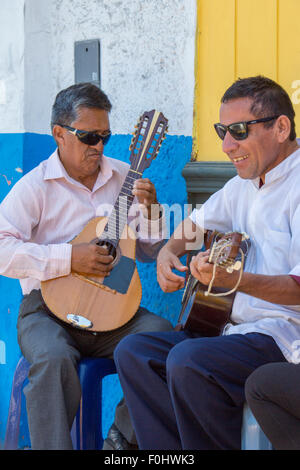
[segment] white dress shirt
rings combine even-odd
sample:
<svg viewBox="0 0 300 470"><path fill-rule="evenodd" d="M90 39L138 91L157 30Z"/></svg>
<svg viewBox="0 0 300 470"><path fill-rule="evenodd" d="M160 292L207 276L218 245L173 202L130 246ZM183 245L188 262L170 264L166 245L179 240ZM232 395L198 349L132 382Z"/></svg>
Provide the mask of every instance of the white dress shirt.
<svg viewBox="0 0 300 470"><path fill-rule="evenodd" d="M108 216L113 208L129 169L129 165L118 160L103 156L101 162L101 169L92 191L82 184L69 176L55 151L50 157L20 179L14 186L0 205L0 274L8 277L20 279L23 294L28 294L33 289L40 289L40 281L70 274L71 268L71 256L72 246L69 242L82 231L88 221L97 216ZM154 259L165 235L166 229L161 220L150 220L146 219L135 200L129 212L128 224L134 229L137 236L136 252L137 258L143 261L150 261Z"/></svg>
<svg viewBox="0 0 300 470"><path fill-rule="evenodd" d="M232 231L246 232L250 237L251 245L244 270L251 273L267 275L300 275L300 186L299 182L300 168L300 151L299 149L266 174L265 184L259 188L259 178L254 180L245 180L237 176L232 179L219 191L211 196L199 210L194 210L190 216L194 223L207 229L216 229L223 232ZM238 325L227 324L224 330L224 334L259 332L272 336L288 361L300 363L300 306L283 305L275 304L238 292L235 297L231 318Z"/></svg>

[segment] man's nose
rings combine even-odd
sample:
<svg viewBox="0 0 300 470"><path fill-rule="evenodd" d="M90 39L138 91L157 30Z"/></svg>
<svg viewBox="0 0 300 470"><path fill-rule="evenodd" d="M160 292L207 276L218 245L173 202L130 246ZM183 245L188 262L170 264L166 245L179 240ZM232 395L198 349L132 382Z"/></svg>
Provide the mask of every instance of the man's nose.
<svg viewBox="0 0 300 470"><path fill-rule="evenodd" d="M232 137L230 133L227 131L225 135L225 137L222 143L222 149L224 153L229 154L237 149L239 145L238 141Z"/></svg>
<svg viewBox="0 0 300 470"><path fill-rule="evenodd" d="M102 152L104 147L102 139L98 142L98 143L92 146L94 148L98 150L96 151Z"/></svg>

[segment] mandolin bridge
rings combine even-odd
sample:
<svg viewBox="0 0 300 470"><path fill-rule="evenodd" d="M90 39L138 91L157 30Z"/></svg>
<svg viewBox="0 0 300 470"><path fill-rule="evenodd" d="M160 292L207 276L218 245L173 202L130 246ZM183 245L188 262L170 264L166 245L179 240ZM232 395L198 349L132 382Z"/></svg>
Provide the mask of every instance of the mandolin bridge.
<svg viewBox="0 0 300 470"><path fill-rule="evenodd" d="M87 282L93 285L94 286L102 289L105 290L110 293L114 294L118 293L116 291L102 284L103 279L102 277L98 279L96 276L92 277L91 277L81 274L73 272L72 275L77 278L83 280L81 281Z"/></svg>

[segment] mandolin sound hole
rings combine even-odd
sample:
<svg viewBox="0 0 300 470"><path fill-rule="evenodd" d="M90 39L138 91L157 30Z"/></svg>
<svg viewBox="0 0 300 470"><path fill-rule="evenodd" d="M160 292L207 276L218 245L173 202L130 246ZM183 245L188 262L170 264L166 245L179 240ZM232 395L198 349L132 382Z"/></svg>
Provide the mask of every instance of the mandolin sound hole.
<svg viewBox="0 0 300 470"><path fill-rule="evenodd" d="M96 243L100 246L104 246L108 248L108 254L112 256L114 258L113 263L114 264L115 264L119 261L121 254L119 246L115 246L114 243L109 240L100 240Z"/></svg>

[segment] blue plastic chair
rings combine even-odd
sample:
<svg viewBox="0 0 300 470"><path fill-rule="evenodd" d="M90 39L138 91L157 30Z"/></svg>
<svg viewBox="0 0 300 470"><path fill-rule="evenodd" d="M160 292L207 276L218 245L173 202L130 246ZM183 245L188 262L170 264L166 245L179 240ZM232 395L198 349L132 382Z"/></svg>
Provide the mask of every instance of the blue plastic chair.
<svg viewBox="0 0 300 470"><path fill-rule="evenodd" d="M78 370L82 391L82 395L80 404L71 432L74 449L79 450L101 450L103 445L102 424L102 381L105 376L116 373L116 369L113 360L101 358L84 358L79 362ZM17 365L14 375L5 438L4 449L9 450L14 450L18 448L22 397L22 392L24 383L27 378L30 365L24 357L21 357Z"/></svg>
<svg viewBox="0 0 300 470"><path fill-rule="evenodd" d="M249 407L248 404L245 404L243 414L242 439L242 450L274 450L271 443L263 432L256 420Z"/></svg>

